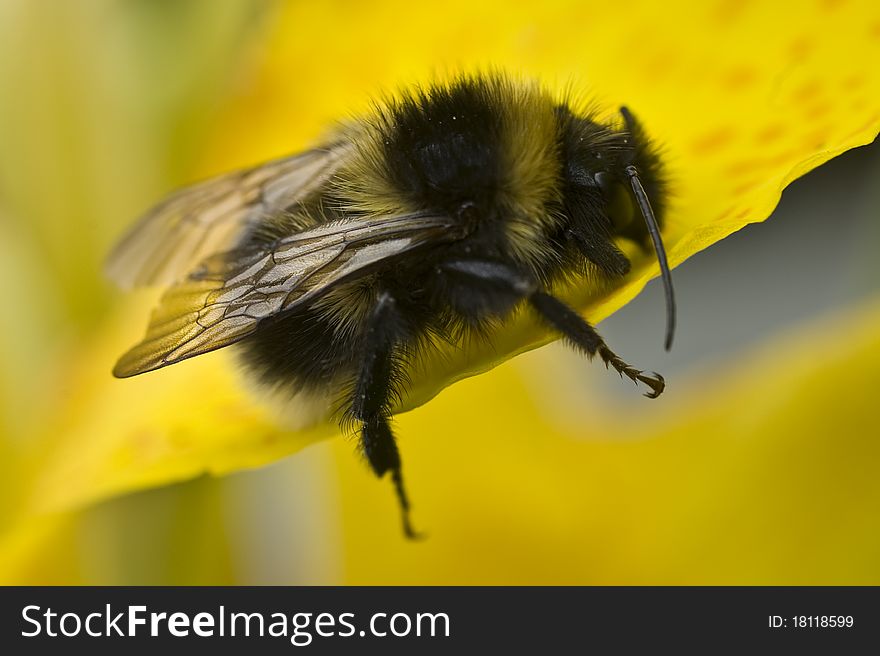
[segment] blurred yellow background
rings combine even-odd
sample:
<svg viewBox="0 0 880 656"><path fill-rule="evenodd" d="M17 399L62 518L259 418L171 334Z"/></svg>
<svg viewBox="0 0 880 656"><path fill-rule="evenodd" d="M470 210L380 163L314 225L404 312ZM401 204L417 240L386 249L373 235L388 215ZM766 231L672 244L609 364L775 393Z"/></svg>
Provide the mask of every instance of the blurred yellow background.
<svg viewBox="0 0 880 656"><path fill-rule="evenodd" d="M7 583L179 584L752 584L880 584L880 456L874 386L880 359L880 276L876 266L879 147L850 152L794 184L771 220L715 242L769 215L785 185L836 155L873 140L880 126L880 13L871 2L806 2L794 16L780 3L628 3L625 12L606 3L552 2L529 8L458 2L421 10L410 3L95 0L87 3L0 1L0 293L0 581ZM404 541L388 481L377 482L354 454L354 443L326 426L295 434L279 430L269 411L242 386L223 352L127 382L109 377L114 358L141 334L155 292L123 296L101 277L102 261L111 244L139 213L177 185L303 148L337 120L364 109L374 94L459 70L496 66L582 90L610 107L627 102L665 146L676 189L668 228L671 259L683 264L674 271L682 313L675 351L662 353L662 308L657 284L601 324L601 333L629 361L665 374L670 388L656 403L555 343L456 384L396 421L418 528L430 535L423 543ZM572 291L590 317L601 320L631 300L656 272L645 260L620 289ZM470 353L451 372L427 373L429 395L456 372L481 370L499 358ZM501 351L514 352L545 339L526 324L505 336Z"/></svg>

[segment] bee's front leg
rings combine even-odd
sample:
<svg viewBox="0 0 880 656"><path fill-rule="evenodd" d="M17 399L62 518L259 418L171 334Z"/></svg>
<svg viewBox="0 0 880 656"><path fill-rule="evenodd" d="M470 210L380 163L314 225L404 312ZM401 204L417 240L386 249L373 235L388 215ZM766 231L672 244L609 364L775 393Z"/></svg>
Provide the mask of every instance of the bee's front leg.
<svg viewBox="0 0 880 656"><path fill-rule="evenodd" d="M644 372L628 364L611 350L591 324L560 300L542 290L530 278L501 262L476 260L451 260L440 265L440 269L447 275L470 281L470 295L476 297L488 294L504 300L504 304L511 305L513 301L527 301L545 322L590 358L598 354L605 364L635 382L644 384L651 390L644 395L654 399L665 390L664 378L655 372Z"/></svg>
<svg viewBox="0 0 880 656"><path fill-rule="evenodd" d="M391 400L394 396L395 381L400 379L399 365L395 358L395 351L405 335L404 324L399 314L396 301L388 291L379 293L366 327L363 345L363 353L353 392L350 411L351 416L360 423L360 447L376 475L380 477L390 471L401 509L404 532L410 539L418 536L412 528L409 517L409 503L402 479L400 455L389 424Z"/></svg>
<svg viewBox="0 0 880 656"><path fill-rule="evenodd" d="M529 302L546 323L566 337L574 346L591 357L598 353L607 367L612 367L622 376L626 376L635 383L640 382L651 390L644 394L649 398L656 398L665 390L665 382L662 376L655 372L644 372L626 363L610 349L592 325L579 314L557 298L544 292L536 292L529 297Z"/></svg>

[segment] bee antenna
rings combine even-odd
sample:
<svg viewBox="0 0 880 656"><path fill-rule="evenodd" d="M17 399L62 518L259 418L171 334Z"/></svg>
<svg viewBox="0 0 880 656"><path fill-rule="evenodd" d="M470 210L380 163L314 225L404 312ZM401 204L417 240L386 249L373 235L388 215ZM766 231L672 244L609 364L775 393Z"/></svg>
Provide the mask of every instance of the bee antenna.
<svg viewBox="0 0 880 656"><path fill-rule="evenodd" d="M665 349L669 351L672 345L676 322L676 307L672 279L664 246L656 219L646 192L639 177L638 171L634 165L627 165L624 170L630 182L636 202L645 221L654 246L664 286L667 315L667 321L665 343Z"/></svg>

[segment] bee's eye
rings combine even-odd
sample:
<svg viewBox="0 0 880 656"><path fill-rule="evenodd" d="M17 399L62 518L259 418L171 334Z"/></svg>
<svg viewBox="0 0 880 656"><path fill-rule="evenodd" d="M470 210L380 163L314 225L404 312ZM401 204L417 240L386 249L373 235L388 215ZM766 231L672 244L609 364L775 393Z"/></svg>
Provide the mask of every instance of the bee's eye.
<svg viewBox="0 0 880 656"><path fill-rule="evenodd" d="M608 196L612 190L614 183L614 179L609 173L602 171L595 173L593 177L596 185L600 187L605 195Z"/></svg>
<svg viewBox="0 0 880 656"><path fill-rule="evenodd" d="M632 222L635 212L635 208L627 188L610 174L605 172L598 172L594 177L596 183L600 188L606 201L606 211L616 231L621 231Z"/></svg>

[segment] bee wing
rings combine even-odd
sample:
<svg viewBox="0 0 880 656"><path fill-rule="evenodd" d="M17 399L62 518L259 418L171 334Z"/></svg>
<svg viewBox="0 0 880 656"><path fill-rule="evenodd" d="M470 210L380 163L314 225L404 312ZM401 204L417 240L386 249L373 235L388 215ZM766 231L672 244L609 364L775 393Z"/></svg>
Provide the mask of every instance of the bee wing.
<svg viewBox="0 0 880 656"><path fill-rule="evenodd" d="M144 340L121 357L113 372L118 377L128 377L163 367L234 343L255 332L261 321L307 303L338 282L366 272L418 247L456 239L460 236L448 217L423 214L359 218L320 226L283 239L266 249L244 248L209 257L183 281L167 290L153 314Z"/></svg>
<svg viewBox="0 0 880 656"><path fill-rule="evenodd" d="M320 187L328 180L352 149L350 142L342 142L269 162L259 166L222 175L180 190L145 214L114 248L106 263L106 274L122 288L148 285L170 284L178 280L206 257L233 248L256 220L265 215L276 214Z"/></svg>

